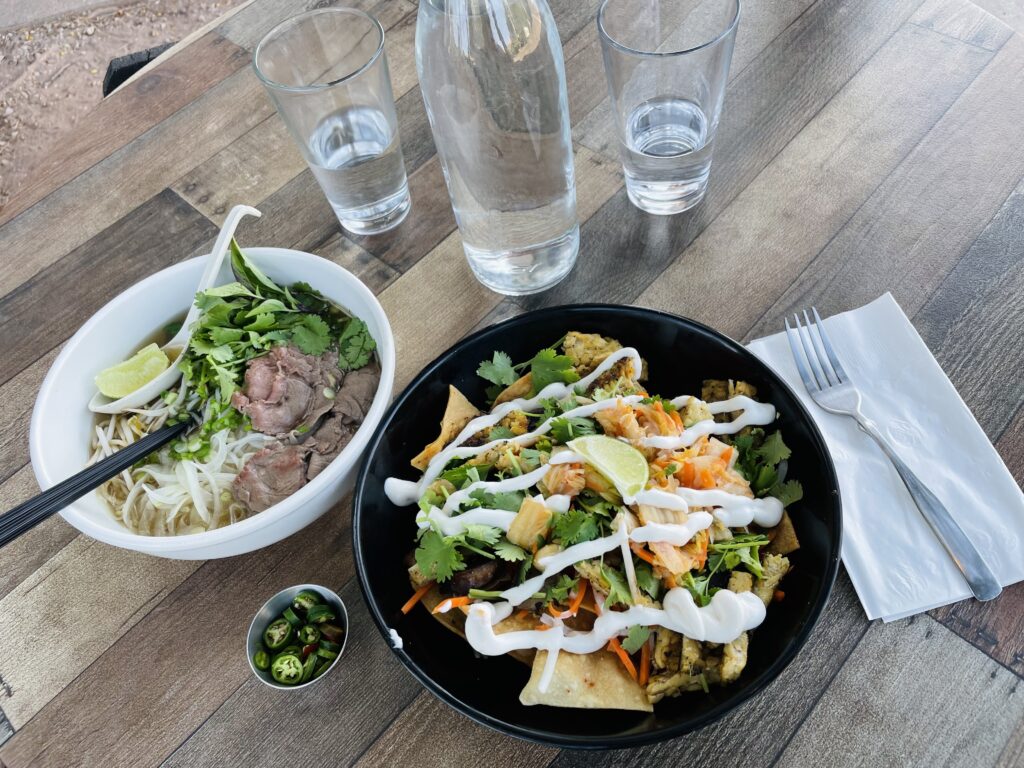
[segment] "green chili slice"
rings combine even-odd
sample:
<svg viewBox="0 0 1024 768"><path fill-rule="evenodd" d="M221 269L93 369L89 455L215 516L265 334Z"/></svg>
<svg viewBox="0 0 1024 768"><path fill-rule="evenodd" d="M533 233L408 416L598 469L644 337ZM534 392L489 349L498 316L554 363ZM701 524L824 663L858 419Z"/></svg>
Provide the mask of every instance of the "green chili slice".
<svg viewBox="0 0 1024 768"><path fill-rule="evenodd" d="M298 616L292 609L290 606L283 611L283 618L293 627L297 628L302 624L302 620Z"/></svg>
<svg viewBox="0 0 1024 768"><path fill-rule="evenodd" d="M312 678L318 658L315 654L310 654L303 664L302 676L300 682L303 683L307 682Z"/></svg>
<svg viewBox="0 0 1024 768"><path fill-rule="evenodd" d="M320 640L321 634L320 630L315 625L307 624L300 629L298 635L299 640L305 645L310 644L315 644Z"/></svg>
<svg viewBox="0 0 1024 768"><path fill-rule="evenodd" d="M293 599L292 605L296 610L306 611L323 602L318 594L309 590L305 590L298 593Z"/></svg>
<svg viewBox="0 0 1024 768"><path fill-rule="evenodd" d="M319 644L319 648L337 653L341 651L341 647L339 644L332 642L328 640L321 640Z"/></svg>
<svg viewBox="0 0 1024 768"><path fill-rule="evenodd" d="M266 628L263 634L263 641L270 650L277 650L283 647L291 637L293 629L290 623L286 620L282 618L274 621Z"/></svg>
<svg viewBox="0 0 1024 768"><path fill-rule="evenodd" d="M337 658L337 652L325 649L321 647L322 648L318 648L316 655L322 658L327 660L332 661Z"/></svg>
<svg viewBox="0 0 1024 768"><path fill-rule="evenodd" d="M323 623L332 620L336 618L334 613L330 607L325 605L316 605L309 609L307 616L307 620L311 623Z"/></svg>
<svg viewBox="0 0 1024 768"><path fill-rule="evenodd" d="M325 660L317 667L313 676L315 678L320 676L329 669L333 662L332 660Z"/></svg>
<svg viewBox="0 0 1024 768"><path fill-rule="evenodd" d="M285 654L275 659L271 666L271 674L274 680L285 685L294 685L300 682L303 674L303 666L302 662L298 656L294 654Z"/></svg>
<svg viewBox="0 0 1024 768"><path fill-rule="evenodd" d="M253 663L256 668L260 670L266 670L270 667L271 661L269 654L265 650L261 649L253 655Z"/></svg>
<svg viewBox="0 0 1024 768"><path fill-rule="evenodd" d="M300 655L302 651L301 647L299 645L292 643L272 655L272 661L284 655Z"/></svg>

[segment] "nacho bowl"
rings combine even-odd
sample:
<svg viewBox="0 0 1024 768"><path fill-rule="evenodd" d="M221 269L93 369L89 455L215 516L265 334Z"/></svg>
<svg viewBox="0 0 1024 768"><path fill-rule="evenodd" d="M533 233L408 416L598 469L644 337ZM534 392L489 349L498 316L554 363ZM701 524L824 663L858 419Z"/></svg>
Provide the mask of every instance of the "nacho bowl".
<svg viewBox="0 0 1024 768"><path fill-rule="evenodd" d="M839 568L841 516L837 479L822 436L793 392L772 370L736 342L694 321L642 308L607 305L577 305L530 312L484 330L461 341L425 368L408 386L382 420L369 445L355 491L353 541L360 584L376 624L404 665L433 693L459 711L484 725L517 737L556 746L579 748L622 748L669 739L712 723L766 687L794 659L822 612ZM605 709L579 709L521 705L519 695L530 676L530 668L509 656L481 657L466 642L419 607L404 616L399 610L412 593L403 560L413 548L416 530L414 508L393 506L384 495L384 481L391 476L413 479L419 475L408 463L435 437L451 383L475 403L485 402L485 382L474 374L480 361L503 349L514 359L528 359L540 345L550 343L571 330L599 333L636 347L650 366L649 391L676 394L698 392L705 378L743 379L757 386L760 398L773 403L780 414L777 423L792 450L788 473L803 483L804 495L791 516L802 547L790 557L794 567L784 583L786 598L769 609L767 619L752 632L747 667L733 684L657 702L652 713Z"/></svg>

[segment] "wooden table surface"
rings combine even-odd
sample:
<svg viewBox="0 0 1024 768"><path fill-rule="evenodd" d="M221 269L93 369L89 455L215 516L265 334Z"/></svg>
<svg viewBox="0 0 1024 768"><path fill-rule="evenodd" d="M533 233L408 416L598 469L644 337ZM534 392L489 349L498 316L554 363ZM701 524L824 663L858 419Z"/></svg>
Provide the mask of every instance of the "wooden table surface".
<svg viewBox="0 0 1024 768"><path fill-rule="evenodd" d="M745 0L707 200L690 214L665 219L644 215L628 203L610 125L594 19L598 0L552 0L566 52L583 242L576 271L556 290L525 300L506 300L476 284L466 266L422 106L412 54L416 6L408 0L363 2L387 27L387 44L414 207L407 221L390 235L361 239L344 235L248 65L254 44L274 23L312 4L309 0L254 0L101 103L0 217L0 510L37 492L28 462L27 429L35 392L63 342L100 306L139 278L209 248L227 208L241 202L260 206L265 216L242 225L241 242L306 249L348 267L379 294L397 336L399 389L433 356L474 329L540 305L595 300L648 305L696 318L742 340L778 330L785 312L813 303L825 313L847 310L892 290L1020 482L1024 474L1024 39L967 0ZM403 670L371 622L355 583L348 500L311 527L265 550L225 560L188 563L157 559L99 544L55 517L0 552L0 762L6 766L239 765L736 766L791 765L1024 765L1024 589L1020 584L985 606L971 601L891 624L868 623L844 572L806 648L768 689L711 728L655 747L601 755L561 752L494 734L440 704ZM313 580L336 588L348 602L353 630L345 661L328 682L300 695L282 695L253 679L241 650L248 621L264 599L283 586Z"/></svg>

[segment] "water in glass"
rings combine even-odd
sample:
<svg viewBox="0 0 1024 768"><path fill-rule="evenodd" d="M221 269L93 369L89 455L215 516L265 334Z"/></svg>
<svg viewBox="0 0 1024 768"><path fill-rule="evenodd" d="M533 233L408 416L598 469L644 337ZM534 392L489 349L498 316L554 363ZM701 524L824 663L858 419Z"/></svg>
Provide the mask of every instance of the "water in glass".
<svg viewBox="0 0 1024 768"><path fill-rule="evenodd" d="M576 214L573 160L563 58L557 30L545 0L421 0L417 28L417 59L421 88L467 258L476 276L489 288L507 294L525 294L543 290L562 279L571 270L579 248L579 228Z"/></svg>
<svg viewBox="0 0 1024 768"><path fill-rule="evenodd" d="M378 231L382 225L381 218L391 210L393 219L405 215L409 203L406 173L397 136L390 128L388 119L381 110L365 106L354 106L333 112L321 120L314 130L308 142L312 170L336 214L350 230L358 232L361 224L366 222L365 232Z"/></svg>
<svg viewBox="0 0 1024 768"><path fill-rule="evenodd" d="M688 99L661 97L649 100L639 105L628 118L626 129L628 140L620 143L629 198L636 204L652 213L671 214L690 207L694 197L703 195L710 171L714 139L708 140L708 120L700 106Z"/></svg>

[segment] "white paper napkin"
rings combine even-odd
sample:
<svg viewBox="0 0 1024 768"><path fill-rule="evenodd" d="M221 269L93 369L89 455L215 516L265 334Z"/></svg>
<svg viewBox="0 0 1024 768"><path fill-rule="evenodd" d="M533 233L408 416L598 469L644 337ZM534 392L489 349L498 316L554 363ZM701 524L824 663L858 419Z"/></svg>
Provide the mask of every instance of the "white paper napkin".
<svg viewBox="0 0 1024 768"><path fill-rule="evenodd" d="M914 472L942 501L986 559L1003 586L1024 580L1024 496L974 417L890 293L867 305L825 320L825 326L844 367L863 394L863 412L876 422ZM869 619L891 621L970 597L969 588L915 506L897 472L871 438L859 430L853 419L826 413L810 399L796 369L784 332L751 342L748 348L778 372L796 391L816 421L830 449L839 478L844 520L842 558Z"/></svg>

